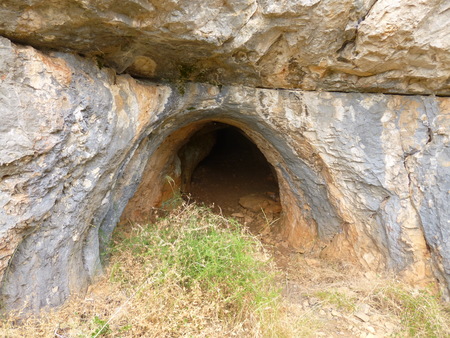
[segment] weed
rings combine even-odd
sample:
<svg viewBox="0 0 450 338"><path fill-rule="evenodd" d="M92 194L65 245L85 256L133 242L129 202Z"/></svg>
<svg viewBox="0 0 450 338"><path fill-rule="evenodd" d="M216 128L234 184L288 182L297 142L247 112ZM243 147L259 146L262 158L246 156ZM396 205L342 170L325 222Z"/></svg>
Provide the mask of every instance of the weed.
<svg viewBox="0 0 450 338"><path fill-rule="evenodd" d="M184 96L186 92L185 85L185 83L180 81L178 81L174 84L176 84L176 88L178 92L181 96Z"/></svg>
<svg viewBox="0 0 450 338"><path fill-rule="evenodd" d="M113 333L112 332L107 321L101 319L97 316L96 315L92 321L92 322L96 327L94 331L94 332L91 333L91 337L96 337L104 335L105 336L111 333Z"/></svg>
<svg viewBox="0 0 450 338"><path fill-rule="evenodd" d="M180 76L180 80L184 82L185 81L190 80L191 75L197 71L195 66L191 65L183 64L178 67L178 68Z"/></svg>
<svg viewBox="0 0 450 338"><path fill-rule="evenodd" d="M98 55L94 57L94 58L96 62L97 66L100 70L105 67L105 61L103 57Z"/></svg>
<svg viewBox="0 0 450 338"><path fill-rule="evenodd" d="M147 277L155 278L160 285L176 284L179 289L187 293L201 292L203 296L216 303L216 314L220 320L233 318L233 321L242 321L253 312L257 313L262 309L271 306L279 296L278 290L274 288L274 276L266 271L265 263L256 259L256 252L262 249L243 227L234 221L213 214L204 207L185 206L174 212L176 216L169 219L162 219L156 224L148 226L129 239L122 242L120 251L130 250L133 254L136 261L144 265L143 269L150 272ZM131 283L125 274L120 272L120 265L116 263L111 270L111 280L117 280L119 275L124 276L122 283L126 284Z"/></svg>
<svg viewBox="0 0 450 338"><path fill-rule="evenodd" d="M119 328L118 331L118 332L123 333L132 329L132 325L126 325L124 326Z"/></svg>
<svg viewBox="0 0 450 338"><path fill-rule="evenodd" d="M326 290L315 292L315 296L324 301L330 304L334 304L339 308L351 312L356 309L356 304L354 299L343 293L332 289L328 289L330 290Z"/></svg>
<svg viewBox="0 0 450 338"><path fill-rule="evenodd" d="M166 200L162 202L162 208L166 210L170 210L174 209L179 206L183 203L183 197L180 190L175 181L171 176L167 175L165 177L166 184L168 184L169 185L172 192L171 197Z"/></svg>
<svg viewBox="0 0 450 338"><path fill-rule="evenodd" d="M179 74L179 78L175 81L176 85L176 87L180 95L184 96L185 92L185 88L186 82L190 81L194 78L192 77L197 71L196 66L192 65L183 64L178 67Z"/></svg>

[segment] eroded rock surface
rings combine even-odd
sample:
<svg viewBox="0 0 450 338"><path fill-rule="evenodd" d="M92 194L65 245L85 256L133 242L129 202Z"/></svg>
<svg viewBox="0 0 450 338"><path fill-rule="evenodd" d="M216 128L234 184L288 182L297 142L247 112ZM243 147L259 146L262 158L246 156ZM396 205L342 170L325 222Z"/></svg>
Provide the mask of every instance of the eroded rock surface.
<svg viewBox="0 0 450 338"><path fill-rule="evenodd" d="M370 270L390 270L417 283L429 281L433 273L440 281L444 291L448 292L450 283L449 165L450 100L445 98L372 94L317 92L261 89L239 86L218 87L204 84L162 85L140 81L98 66L94 61L63 53L42 53L30 47L16 46L3 37L0 41L0 170L0 268L3 302L9 308L25 306L28 311L61 304L70 294L82 292L101 268L100 254L120 218L142 214L161 202L167 175L181 175L178 152L191 136L208 122L217 121L238 127L256 144L275 169L279 182L284 236L291 246L306 251L313 245L321 247L321 256L351 260Z"/></svg>
<svg viewBox="0 0 450 338"><path fill-rule="evenodd" d="M132 180L139 176L139 163L129 161L132 155L139 152L138 146L148 125L154 123L170 92L169 88L145 87L128 77L115 78L113 72L98 69L96 65L67 54L50 57L31 48L17 47L2 37L0 43L0 114L2 122L0 128L0 273L3 279L2 294L7 296L6 302L11 305L28 303L27 308L32 309L61 304L70 293L82 290L100 267L98 238L99 226L116 198L126 204L122 197L116 197L113 187L126 190L132 195ZM125 168L132 163L138 167L124 177Z"/></svg>
<svg viewBox="0 0 450 338"><path fill-rule="evenodd" d="M0 34L16 42L37 47L77 52L95 58L99 64L114 67L119 73L126 72L137 76L154 79L168 79L179 82L194 81L233 85L239 84L271 88L293 88L307 90L318 90L450 95L450 43L447 37L450 33L450 3L445 0L333 0L329 1L307 0L273 0L205 1L151 0L99 1L67 0L50 2L41 0L5 0L0 7Z"/></svg>

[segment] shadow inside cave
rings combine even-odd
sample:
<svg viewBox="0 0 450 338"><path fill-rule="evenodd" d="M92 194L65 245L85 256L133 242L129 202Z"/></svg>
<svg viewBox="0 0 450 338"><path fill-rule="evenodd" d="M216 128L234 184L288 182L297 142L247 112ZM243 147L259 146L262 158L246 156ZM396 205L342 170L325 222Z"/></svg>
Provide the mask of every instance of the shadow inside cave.
<svg viewBox="0 0 450 338"><path fill-rule="evenodd" d="M186 145L185 149L191 149L197 145L202 148L211 143L212 138L214 141L205 157L195 167L187 179L189 181L184 192L190 195L191 199L199 203L207 205L214 205L213 209L229 216L243 211L243 198L249 200L252 205L245 208L255 212L259 209L267 207L267 204L279 204L279 189L275 171L255 144L238 128L224 124L214 123L214 128L208 126L197 132ZM208 128L213 130L208 132ZM281 211L281 207L276 211Z"/></svg>

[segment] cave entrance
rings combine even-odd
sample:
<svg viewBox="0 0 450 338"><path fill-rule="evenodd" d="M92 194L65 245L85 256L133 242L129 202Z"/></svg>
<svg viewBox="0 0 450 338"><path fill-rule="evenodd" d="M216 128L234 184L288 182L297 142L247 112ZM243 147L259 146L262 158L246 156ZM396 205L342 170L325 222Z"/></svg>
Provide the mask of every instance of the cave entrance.
<svg viewBox="0 0 450 338"><path fill-rule="evenodd" d="M201 121L188 124L169 134L150 157L143 171L143 175L134 195L129 201L122 214L121 222L151 222L161 209L170 209L180 203L180 193L185 199L209 206L213 205L213 210L227 217L231 216L249 227L254 233L279 234L283 238L289 238L294 228L291 224L300 224L297 205L287 182L282 178L280 167L273 168L273 164L282 162L279 154L267 140L244 124L234 121ZM289 206L289 213L284 213L285 206ZM309 241L311 236L300 237Z"/></svg>
<svg viewBox="0 0 450 338"><path fill-rule="evenodd" d="M213 205L214 211L222 213L226 216L235 216L252 228L259 227L268 221L278 218L281 211L281 205L279 201L279 190L275 171L262 153L243 131L236 127L216 122L213 122L205 126L191 137L189 141L181 148L178 155L181 161L182 177L181 191L190 196L191 200L208 205Z"/></svg>

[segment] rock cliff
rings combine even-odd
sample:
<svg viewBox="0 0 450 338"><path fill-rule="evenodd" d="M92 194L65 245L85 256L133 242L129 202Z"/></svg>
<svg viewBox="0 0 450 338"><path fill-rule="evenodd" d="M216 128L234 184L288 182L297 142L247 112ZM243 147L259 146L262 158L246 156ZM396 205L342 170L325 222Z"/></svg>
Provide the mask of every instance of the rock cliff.
<svg viewBox="0 0 450 338"><path fill-rule="evenodd" d="M431 94L448 95L450 91L450 66L448 29L450 3L444 0L424 0L418 1L394 0L267 0L209 1L151 0L98 1L66 0L49 3L42 0L5 0L0 7L0 34L16 42L33 46L74 52L96 58L99 63L111 66L119 73L124 72L145 78L207 82L214 84L243 85L270 88L291 88L311 90Z"/></svg>
<svg viewBox="0 0 450 338"><path fill-rule="evenodd" d="M293 248L303 251L319 245L322 256L354 261L365 269L394 272L415 284L437 279L447 297L450 290L450 98L442 97L449 94L450 49L446 39L450 4L444 1L419 1L412 4L405 1L243 1L203 3L196 1L64 1L58 2L5 0L0 7L0 111L0 262L1 298L6 308L23 307L31 311L62 304L69 295L83 291L102 269L101 254L120 218L139 218L165 198L166 177L181 178L178 152L194 134L212 120L240 128L258 147L275 170L278 179L282 209L282 234Z"/></svg>

